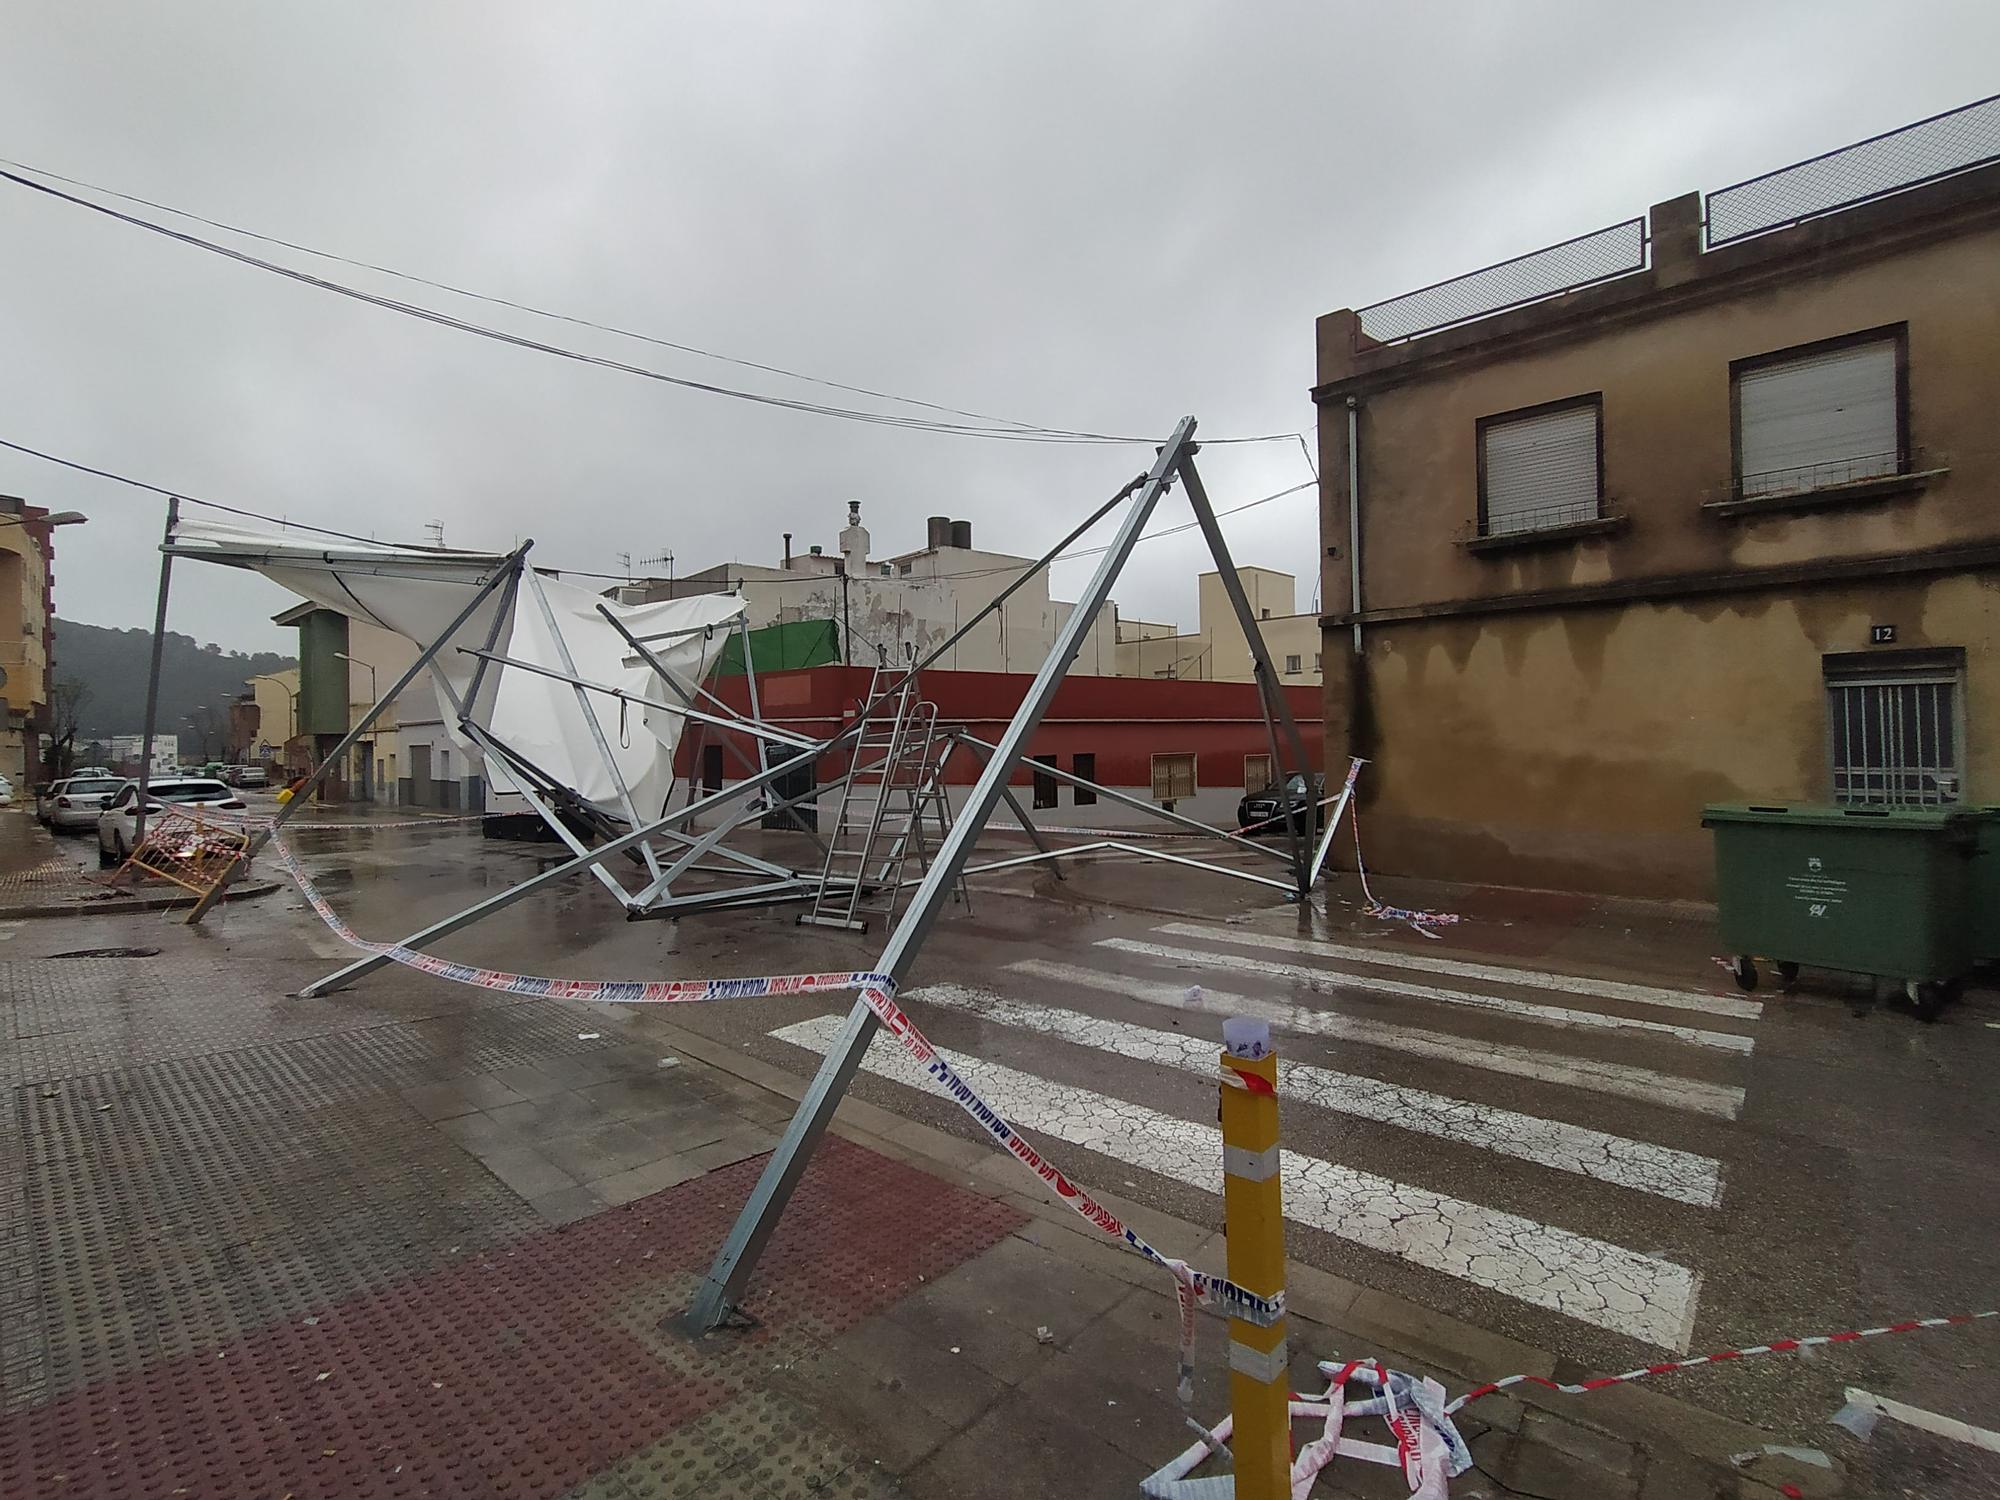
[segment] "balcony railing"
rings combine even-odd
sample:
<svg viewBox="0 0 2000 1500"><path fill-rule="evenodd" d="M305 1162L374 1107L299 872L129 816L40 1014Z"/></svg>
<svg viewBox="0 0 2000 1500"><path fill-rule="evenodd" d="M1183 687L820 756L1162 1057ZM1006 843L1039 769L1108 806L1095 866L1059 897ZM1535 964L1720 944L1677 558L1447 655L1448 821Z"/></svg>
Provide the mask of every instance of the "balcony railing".
<svg viewBox="0 0 2000 1500"><path fill-rule="evenodd" d="M1361 330L1373 340L1394 342L1430 333L1642 270L1646 264L1648 241L1646 219L1641 216L1359 309Z"/></svg>
<svg viewBox="0 0 2000 1500"><path fill-rule="evenodd" d="M1996 95L1712 192L1706 197L1706 243L1712 247L1782 228L2000 160L2000 95Z"/></svg>

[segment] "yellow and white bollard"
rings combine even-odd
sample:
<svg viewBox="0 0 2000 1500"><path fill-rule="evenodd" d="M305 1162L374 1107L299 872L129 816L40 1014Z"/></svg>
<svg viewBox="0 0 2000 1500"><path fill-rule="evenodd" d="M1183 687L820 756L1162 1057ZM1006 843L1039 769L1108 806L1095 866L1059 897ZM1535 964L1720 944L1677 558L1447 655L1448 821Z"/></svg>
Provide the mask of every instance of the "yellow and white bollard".
<svg viewBox="0 0 2000 1500"><path fill-rule="evenodd" d="M1261 1297L1282 1298L1286 1279L1275 1058L1267 1023L1239 1017L1225 1021L1220 1114L1225 1158L1225 1221L1228 1279ZM1291 1468L1288 1353L1285 1320L1281 1317L1268 1327L1234 1317L1229 1322L1235 1494L1238 1500L1289 1500Z"/></svg>

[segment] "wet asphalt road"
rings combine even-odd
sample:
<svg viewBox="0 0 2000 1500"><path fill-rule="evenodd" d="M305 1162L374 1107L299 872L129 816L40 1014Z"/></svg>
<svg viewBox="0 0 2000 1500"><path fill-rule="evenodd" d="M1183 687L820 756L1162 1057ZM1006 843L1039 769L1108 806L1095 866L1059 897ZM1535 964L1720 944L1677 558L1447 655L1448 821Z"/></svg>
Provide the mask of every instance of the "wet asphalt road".
<svg viewBox="0 0 2000 1500"><path fill-rule="evenodd" d="M1767 1339L2000 1304L1993 1184L2000 1161L2000 996L1977 989L1935 1026L1830 982L1750 1007L1701 952L1650 953L1629 968L1535 965L1518 957L1519 941L1466 923L1437 943L1342 912L1335 924L1198 875L1103 867L1067 890L1021 875L940 920L904 993L924 1030L1083 1184L1205 1224L1216 1223L1213 1049L1229 1009L1267 1014L1286 1066L1287 1199L1293 1257L1603 1369ZM501 969L584 977L708 976L868 966L882 939L796 927L794 909L628 924L596 884L575 882L524 902L439 950ZM1797 1432L1824 1422L1848 1384L1991 1427L2000 1408L2000 1323L1884 1339L1805 1361L1781 1357L1667 1380L1672 1394ZM295 841L331 898L366 935L395 936L533 872L549 851L485 843L463 826L435 830L301 833ZM822 997L674 1006L671 1020L805 1076L842 1003ZM293 896L228 907L200 939L250 951L310 949L334 967L351 955ZM889 1042L878 1040L855 1092L901 1113L970 1136L976 1128L946 1100L897 1080ZM5 935L8 958L131 940L139 917L32 924ZM1618 990L1606 980L1660 987L1657 997ZM1080 900L1083 884L1130 905Z"/></svg>

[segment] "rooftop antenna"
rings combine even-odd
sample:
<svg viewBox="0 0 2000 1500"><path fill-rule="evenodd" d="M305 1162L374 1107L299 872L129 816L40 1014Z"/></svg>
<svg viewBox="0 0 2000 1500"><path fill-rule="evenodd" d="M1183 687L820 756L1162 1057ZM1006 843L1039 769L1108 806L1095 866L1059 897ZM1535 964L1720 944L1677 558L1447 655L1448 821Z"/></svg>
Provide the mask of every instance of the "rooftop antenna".
<svg viewBox="0 0 2000 1500"><path fill-rule="evenodd" d="M641 565L649 569L664 565L668 582L673 583L674 553L670 550L665 550L658 556L642 559Z"/></svg>
<svg viewBox="0 0 2000 1500"><path fill-rule="evenodd" d="M619 551L615 555L619 563L622 576L625 582L629 583L633 581L632 568L632 554L628 551Z"/></svg>
<svg viewBox="0 0 2000 1500"><path fill-rule="evenodd" d="M432 545L439 548L444 547L444 523L440 520L433 520L425 523L425 529L431 540Z"/></svg>

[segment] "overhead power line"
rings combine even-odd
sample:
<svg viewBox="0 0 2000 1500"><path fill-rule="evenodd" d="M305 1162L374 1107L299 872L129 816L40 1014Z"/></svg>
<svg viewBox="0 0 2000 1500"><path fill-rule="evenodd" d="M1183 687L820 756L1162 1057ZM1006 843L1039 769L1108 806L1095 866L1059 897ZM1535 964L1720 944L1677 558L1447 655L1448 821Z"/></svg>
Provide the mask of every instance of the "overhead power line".
<svg viewBox="0 0 2000 1500"><path fill-rule="evenodd" d="M807 374L781 366L733 356L611 324L496 295L264 233L152 199L114 189L26 163L0 157L0 164L109 197L166 213L237 236L475 300L701 357L858 395L910 405L976 421L996 423L1023 430L1051 430L1033 424Z"/></svg>
<svg viewBox="0 0 2000 1500"><path fill-rule="evenodd" d="M360 536L195 496L184 490L167 488L0 437L0 448L114 483L219 512L328 537L375 546L384 545L379 538ZM1316 481L1307 481L1259 498L1215 512L1218 519L1255 508L1314 487ZM934 576L949 579L973 578L1020 571L1012 566ZM1193 521L1141 535L1139 541L1149 541L1185 532L1200 524ZM1051 561L1072 561L1108 552L1109 545L1065 552ZM629 581L617 575L557 567L548 570L575 576ZM766 583L805 586L821 581L821 575L793 580L759 581L761 587Z"/></svg>
<svg viewBox="0 0 2000 1500"><path fill-rule="evenodd" d="M1155 437L1038 426L851 385L735 357L494 296L262 234L163 204L10 161L19 171L0 170L0 180L178 242L317 289L496 342L700 392L788 410L910 430L1004 441L1099 444L1154 444ZM531 338L304 271L54 187L20 173L31 172L263 242L478 300L684 352L867 396L968 418L960 422L829 405L702 381ZM1300 435L1287 433L1206 440L1213 443L1291 441Z"/></svg>

